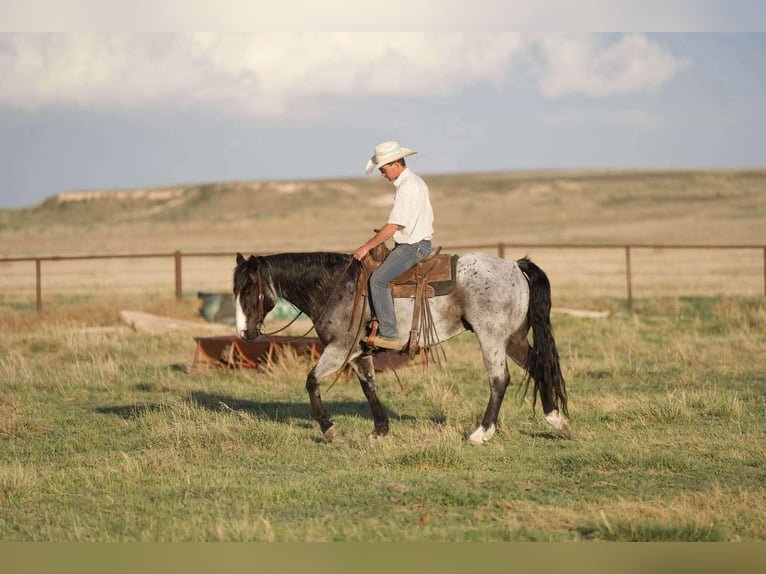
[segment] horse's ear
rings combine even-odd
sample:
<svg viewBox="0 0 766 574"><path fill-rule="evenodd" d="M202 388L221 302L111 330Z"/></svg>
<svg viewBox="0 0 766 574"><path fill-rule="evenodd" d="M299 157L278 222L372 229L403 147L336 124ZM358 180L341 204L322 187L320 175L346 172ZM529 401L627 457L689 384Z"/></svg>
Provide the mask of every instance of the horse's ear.
<svg viewBox="0 0 766 574"><path fill-rule="evenodd" d="M238 252L237 251L236 258L237 265L239 265L245 261L245 260L242 254Z"/></svg>

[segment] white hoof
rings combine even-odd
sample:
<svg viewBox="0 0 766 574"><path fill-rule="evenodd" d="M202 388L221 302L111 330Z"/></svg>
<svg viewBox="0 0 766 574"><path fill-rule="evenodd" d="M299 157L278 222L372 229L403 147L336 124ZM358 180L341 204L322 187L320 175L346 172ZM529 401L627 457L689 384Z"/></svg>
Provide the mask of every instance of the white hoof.
<svg viewBox="0 0 766 574"><path fill-rule="evenodd" d="M571 438L571 423L556 409L545 415L546 421L563 435L567 439Z"/></svg>
<svg viewBox="0 0 766 574"><path fill-rule="evenodd" d="M475 445L479 445L490 439L494 435L495 431L495 425L491 425L486 431L483 426L479 426L468 438L468 443Z"/></svg>

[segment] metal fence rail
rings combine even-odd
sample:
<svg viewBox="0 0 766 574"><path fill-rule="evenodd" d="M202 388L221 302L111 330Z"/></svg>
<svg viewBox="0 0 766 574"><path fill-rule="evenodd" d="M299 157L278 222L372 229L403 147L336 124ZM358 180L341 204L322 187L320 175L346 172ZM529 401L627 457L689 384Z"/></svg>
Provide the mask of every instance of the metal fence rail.
<svg viewBox="0 0 766 574"><path fill-rule="evenodd" d="M682 245L678 244L604 245L585 245L499 242L492 244L478 244L443 246L443 251L447 252L477 250L496 250L498 257L504 257L508 249L561 250L618 250L624 252L624 269L627 306L632 312L634 287L633 254L638 250L696 250L703 251L712 250L753 251L762 252L763 292L766 297L766 246L760 245ZM181 301L183 296L183 260L194 258L215 258L222 257L233 258L234 252L187 252L176 251L157 253L49 256L25 257L8 257L0 258L0 263L34 262L35 268L35 280L36 308L38 312L43 308L43 263L53 262L122 259L168 259L172 265L176 300ZM256 255L263 255L274 252L260 252Z"/></svg>

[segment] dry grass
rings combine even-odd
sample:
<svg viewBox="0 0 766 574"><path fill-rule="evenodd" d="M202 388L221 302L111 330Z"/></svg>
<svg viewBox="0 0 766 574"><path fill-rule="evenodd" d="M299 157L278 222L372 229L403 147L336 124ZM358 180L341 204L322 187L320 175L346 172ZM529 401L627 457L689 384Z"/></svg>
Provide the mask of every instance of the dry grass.
<svg viewBox="0 0 766 574"><path fill-rule="evenodd" d="M195 290L229 290L233 258L184 259L185 297L181 304L172 300L172 260L151 260L147 267L126 262L44 263L44 312L34 313L28 264L3 264L0 280L0 539L61 541L554 540L766 540L765 468L766 306L762 297L762 255L752 251L634 251L636 309L630 316L624 306L624 252L602 248L578 251L538 250L529 253L552 277L554 305L611 311L607 319L584 319L556 313L553 322L570 394L574 440L558 440L515 387L522 375L516 366L494 439L478 449L463 440L476 426L489 397L476 339L467 334L447 344L447 366L380 373L381 396L393 422L389 439L371 441L372 422L358 383L344 378L322 394L340 429L335 443L326 445L310 417L304 386L310 360L289 352L270 369L229 371L207 367L186 373L195 348L190 333L153 336L117 330L121 308L187 319L196 316ZM758 243L766 220L766 171L488 174L429 178L440 223L438 243L459 245L499 241L589 243ZM351 250L385 215L389 186L375 179L341 181L226 185L195 188L167 199L108 200L79 204L49 202L35 209L0 213L0 239L21 254L213 250ZM507 257L520 257L526 250L508 249Z"/></svg>
<svg viewBox="0 0 766 574"><path fill-rule="evenodd" d="M534 249L512 245L559 243L572 245L681 244L761 244L766 218L766 170L720 171L664 172L563 172L478 174L428 177L437 216L437 243L450 247L507 243L506 257L518 258L528 253L547 271L560 298L626 297L625 253L622 248L584 249ZM0 242L14 246L14 255L205 252L230 253L213 257L183 257L183 286L189 296L199 290L228 291L235 252L326 250L349 252L386 218L391 193L390 184L375 178L342 181L249 183L183 188L170 197L153 199L145 193L73 203L51 199L36 208L0 211ZM763 249L725 250L661 250L648 248L631 251L634 297L666 295L757 295L763 293ZM174 291L174 262L171 258L80 261L47 261L43 263L43 299L90 297L96 292L115 291L131 296L154 291L162 296ZM27 305L34 296L34 263L0 263L0 287L5 304Z"/></svg>

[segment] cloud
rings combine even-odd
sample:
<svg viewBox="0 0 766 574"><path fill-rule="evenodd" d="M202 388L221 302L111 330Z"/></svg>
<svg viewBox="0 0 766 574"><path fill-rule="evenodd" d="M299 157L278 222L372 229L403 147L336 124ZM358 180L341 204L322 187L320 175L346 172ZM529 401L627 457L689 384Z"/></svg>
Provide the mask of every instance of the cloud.
<svg viewBox="0 0 766 574"><path fill-rule="evenodd" d="M189 38L195 49L221 76L225 82L244 87L248 103L240 102L254 111L270 109L283 103L319 96L361 97L370 96L420 97L447 94L477 83L502 81L512 57L524 47L518 34L499 34L482 37L458 34L411 34L343 33L337 34L215 35L196 35Z"/></svg>
<svg viewBox="0 0 766 574"><path fill-rule="evenodd" d="M603 45L599 41L600 37L581 35L549 35L538 38L539 50L542 57L544 71L539 83L543 95L549 98L558 98L569 94L578 93L593 97L604 97L619 94L654 91L667 82L687 65L684 61L674 56L660 45L649 41L645 35L631 34L622 37L611 45Z"/></svg>
<svg viewBox="0 0 766 574"><path fill-rule="evenodd" d="M264 34L64 34L0 35L0 104L10 107L32 109L53 105L90 107L131 108L160 103L187 106L221 106L258 116L286 113L297 100L320 96L377 96L422 97L449 93L477 83L502 81L512 57L524 47L517 34L475 36L458 34L375 34L270 33Z"/></svg>
<svg viewBox="0 0 766 574"><path fill-rule="evenodd" d="M199 81L199 69L193 53L183 51L179 41L172 36L151 35L34 34L30 35L3 35L0 39L0 102L8 106L26 109L35 109L48 106L111 107L139 107L159 101L188 100L188 91L196 88Z"/></svg>
<svg viewBox="0 0 766 574"><path fill-rule="evenodd" d="M640 35L623 36L609 46L590 36L536 35L513 33L280 33L226 34L0 34L0 105L20 109L38 109L50 106L69 106L104 109L132 109L155 105L216 108L257 117L292 115L304 103L327 97L357 98L366 97L420 98L446 95L477 86L501 87L537 54L534 76L544 97L555 98L577 93L598 97L658 88L682 68L682 63L661 46Z"/></svg>

